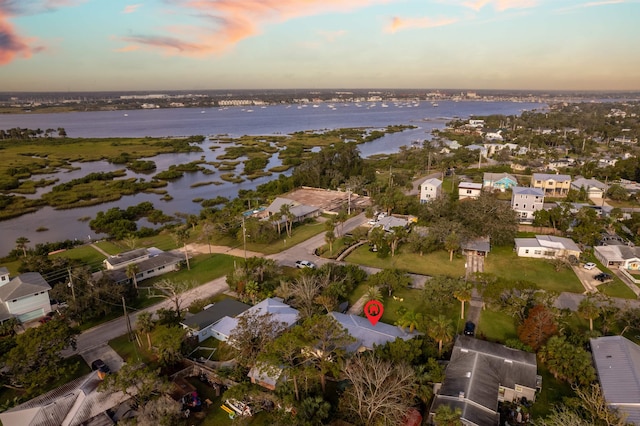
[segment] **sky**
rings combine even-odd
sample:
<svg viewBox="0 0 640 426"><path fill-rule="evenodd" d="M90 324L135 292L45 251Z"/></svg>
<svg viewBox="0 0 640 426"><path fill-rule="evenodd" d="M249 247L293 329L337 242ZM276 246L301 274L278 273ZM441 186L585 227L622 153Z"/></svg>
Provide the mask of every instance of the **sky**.
<svg viewBox="0 0 640 426"><path fill-rule="evenodd" d="M385 88L563 90L640 90L640 0L227 0L0 0L0 91L110 91L149 90Z"/></svg>

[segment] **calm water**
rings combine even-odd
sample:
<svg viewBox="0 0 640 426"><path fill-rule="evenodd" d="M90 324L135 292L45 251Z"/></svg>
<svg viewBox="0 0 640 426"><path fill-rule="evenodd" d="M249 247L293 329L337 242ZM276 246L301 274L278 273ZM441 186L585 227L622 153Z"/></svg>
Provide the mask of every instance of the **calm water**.
<svg viewBox="0 0 640 426"><path fill-rule="evenodd" d="M364 158L375 154L396 152L400 146L409 145L414 141L428 139L433 129L444 127L445 123L455 117L466 118L473 115L504 114L509 115L518 114L524 110L545 109L544 104L501 102L461 102L443 101L435 108L429 102L413 103L387 103L387 107L372 103L352 104L322 104L315 108L310 105L302 107L284 105L246 108L172 109L46 114L0 115L0 128L7 129L14 127L41 129L64 127L70 137L141 137L186 136L200 134L207 136L225 134L235 137L249 135L289 134L297 131L331 129L349 127L384 127L388 125L405 124L416 125L417 129L389 135L359 147ZM46 207L35 213L0 222L0 257L13 248L18 237L27 236L31 244L68 239L88 240L101 237L91 231L87 222L77 221L82 217L95 217L96 213L114 207L124 208L147 200L168 214L179 212L197 214L202 208L191 200L196 198L235 197L239 189L251 189L278 176L276 175L235 184L225 182L221 185L209 185L191 188L192 183L221 181L217 170L215 174L186 173L184 177L168 184L166 188L174 199L168 202L160 200L161 196L156 194L140 194L124 197L120 201L80 209L58 210ZM222 151L209 149L213 143L206 141L201 145L204 151L199 153L161 155L153 158L160 172L172 164L186 163L203 158L213 162ZM116 170L123 167L104 162L76 163L80 170L37 177L48 178L57 177L61 184L91 172ZM143 177L148 179L149 175L128 172L128 177ZM267 168L280 164L275 155ZM35 232L38 227L49 228L44 232Z"/></svg>

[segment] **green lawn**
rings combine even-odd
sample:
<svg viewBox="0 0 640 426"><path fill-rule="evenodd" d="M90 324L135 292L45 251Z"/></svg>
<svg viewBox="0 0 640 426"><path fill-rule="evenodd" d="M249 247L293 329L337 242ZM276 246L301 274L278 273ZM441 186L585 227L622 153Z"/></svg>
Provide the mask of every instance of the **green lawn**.
<svg viewBox="0 0 640 426"><path fill-rule="evenodd" d="M531 409L532 420L536 421L550 413L550 412L554 405L562 403L562 398L567 397L576 396L568 383L556 380L543 363L538 363L538 373L542 378L542 390L536 395L536 400Z"/></svg>
<svg viewBox="0 0 640 426"><path fill-rule="evenodd" d="M485 272L506 278L512 280L525 280L536 284L540 289L551 290L559 292L567 292L580 293L584 292L584 288L575 274L570 268L564 268L558 273L550 262L544 259L538 259L519 257L517 255L509 245L504 247L492 247L491 251L485 261Z"/></svg>
<svg viewBox="0 0 640 426"><path fill-rule="evenodd" d="M381 292L384 297L383 301L384 311L381 321L391 324L395 324L401 316L398 311L401 307L407 309L405 310L419 312L425 315L426 313L420 311L420 306L422 302L421 291L416 289L402 289L394 292L393 294L398 300L388 297L386 291Z"/></svg>
<svg viewBox="0 0 640 426"><path fill-rule="evenodd" d="M210 256L206 254L194 256L190 261L190 271L185 267L179 271L174 272L151 278L138 284L141 287L151 287L154 283L164 279L168 279L174 281L182 281L193 282L200 285L215 279L225 276L234 269L234 263L240 260L233 256L222 254L214 254Z"/></svg>
<svg viewBox="0 0 640 426"><path fill-rule="evenodd" d="M50 256L53 258L58 258L62 257L77 260L81 260L82 262L90 267L92 272L100 270L103 265L102 262L106 257L89 245L82 245Z"/></svg>
<svg viewBox="0 0 640 426"><path fill-rule="evenodd" d="M625 284L617 277L615 277L613 282L602 284L597 286L598 291L610 297L615 297L629 299L637 299L635 293Z"/></svg>
<svg viewBox="0 0 640 426"><path fill-rule="evenodd" d="M394 257L379 258L375 252L369 252L369 245L363 245L352 252L345 260L352 263L379 268L398 268L413 273L425 275L444 275L454 277L459 277L465 275L464 260L462 257L454 256L453 262L449 262L449 254L443 250L441 250L421 256L419 254L409 253L401 249Z"/></svg>
<svg viewBox="0 0 640 426"><path fill-rule="evenodd" d="M367 291L369 287L369 285L367 281L361 283L357 286L349 297L349 305L351 306L355 304Z"/></svg>
<svg viewBox="0 0 640 426"><path fill-rule="evenodd" d="M147 340L146 336L141 336L142 347L138 346L135 341L130 341L128 336L126 334L109 341L108 344L122 357L125 362L143 362L148 365L154 365L155 361L155 357L148 349ZM152 341L153 343L153 336Z"/></svg>
<svg viewBox="0 0 640 426"><path fill-rule="evenodd" d="M514 318L502 312L490 310L482 310L479 323L477 327L476 334L479 337L483 337L491 341L505 342L508 339L517 339L517 330Z"/></svg>
<svg viewBox="0 0 640 426"><path fill-rule="evenodd" d="M105 240L103 240L95 243L94 244L101 249L111 255L115 255L121 252L128 250L128 249L121 246L113 242Z"/></svg>

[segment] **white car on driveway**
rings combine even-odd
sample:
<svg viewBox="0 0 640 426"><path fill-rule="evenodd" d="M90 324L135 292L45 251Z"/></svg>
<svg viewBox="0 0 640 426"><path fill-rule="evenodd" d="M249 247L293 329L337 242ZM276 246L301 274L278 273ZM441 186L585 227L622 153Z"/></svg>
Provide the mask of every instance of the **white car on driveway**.
<svg viewBox="0 0 640 426"><path fill-rule="evenodd" d="M305 260L299 260L295 262L296 267L300 269L307 268L315 269L316 267L317 266L313 263L309 261Z"/></svg>
<svg viewBox="0 0 640 426"><path fill-rule="evenodd" d="M595 268L596 266L596 264L592 262L587 262L589 263L585 263L583 267L585 268L583 269L591 270Z"/></svg>

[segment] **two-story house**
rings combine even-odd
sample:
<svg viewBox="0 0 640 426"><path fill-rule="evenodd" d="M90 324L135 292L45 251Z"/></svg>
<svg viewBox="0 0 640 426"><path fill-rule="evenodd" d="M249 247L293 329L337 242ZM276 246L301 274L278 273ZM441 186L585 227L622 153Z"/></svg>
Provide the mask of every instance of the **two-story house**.
<svg viewBox="0 0 640 426"><path fill-rule="evenodd" d="M567 195L571 187L571 178L569 175L559 174L535 173L532 175L531 187L541 189L544 191L545 196L556 197L562 197Z"/></svg>
<svg viewBox="0 0 640 426"><path fill-rule="evenodd" d="M40 273L36 272L27 272L9 280L9 273L8 269L4 267L0 267L0 323L10 318L15 317L22 323L30 321L44 316L51 311L51 306L49 296L50 285L46 282Z"/></svg>
<svg viewBox="0 0 640 426"><path fill-rule="evenodd" d="M535 401L536 392L541 386L541 377L537 375L537 364L535 354L509 348L501 344L476 339L472 337L461 335L457 339L452 352L451 359L445 370L445 378L437 392L428 414L432 419L438 407L445 404L454 409L460 409L462 424L482 426L498 425L501 419L498 410L499 402L525 398L530 401Z"/></svg>
<svg viewBox="0 0 640 426"><path fill-rule="evenodd" d="M419 184L420 192L420 202L423 204L427 203L437 198L439 198L442 194L442 180L435 178L428 178Z"/></svg>
<svg viewBox="0 0 640 426"><path fill-rule="evenodd" d="M543 209L545 192L542 189L525 187L513 187L512 194L511 207L517 214L519 222L524 223L532 223L533 221L535 212Z"/></svg>
<svg viewBox="0 0 640 426"><path fill-rule="evenodd" d="M461 182L458 186L458 190L459 200L470 199L478 199L481 194L483 185L481 183L465 182Z"/></svg>
<svg viewBox="0 0 640 426"><path fill-rule="evenodd" d="M494 190L498 190L504 192L508 189L515 187L518 183L516 178L512 175L507 173L483 173L483 188L490 191Z"/></svg>

